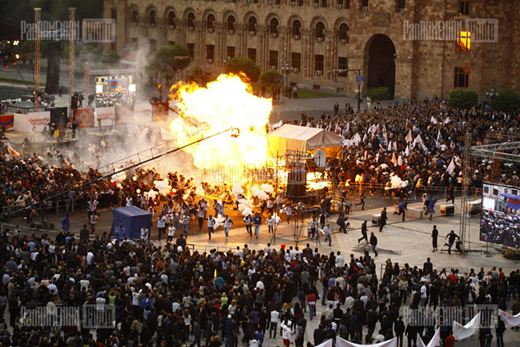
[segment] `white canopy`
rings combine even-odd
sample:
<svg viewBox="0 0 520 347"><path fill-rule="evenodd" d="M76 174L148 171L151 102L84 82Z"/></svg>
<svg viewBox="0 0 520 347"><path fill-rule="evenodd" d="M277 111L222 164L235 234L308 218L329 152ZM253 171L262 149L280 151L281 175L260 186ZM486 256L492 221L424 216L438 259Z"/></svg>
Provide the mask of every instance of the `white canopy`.
<svg viewBox="0 0 520 347"><path fill-rule="evenodd" d="M306 127L289 124L285 124L268 135L268 142L269 154L273 157L285 155L286 151L300 151L305 152L320 149L325 149L327 153L341 150L342 142L342 137L338 135L320 128Z"/></svg>

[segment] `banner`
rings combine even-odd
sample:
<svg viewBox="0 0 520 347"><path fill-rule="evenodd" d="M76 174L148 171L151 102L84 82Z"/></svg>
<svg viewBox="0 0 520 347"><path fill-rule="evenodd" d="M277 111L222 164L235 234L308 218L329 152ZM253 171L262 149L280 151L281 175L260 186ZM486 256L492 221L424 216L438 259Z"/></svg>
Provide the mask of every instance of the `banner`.
<svg viewBox="0 0 520 347"><path fill-rule="evenodd" d="M74 110L73 121L81 128L90 128L94 127L94 110L91 108L78 108Z"/></svg>
<svg viewBox="0 0 520 347"><path fill-rule="evenodd" d="M14 119L14 130L22 132L43 132L48 125L50 121L50 111L43 111L41 112L33 112L26 114L15 114Z"/></svg>
<svg viewBox="0 0 520 347"><path fill-rule="evenodd" d="M498 314L503 321L504 321L506 328L508 328L520 326L520 313L517 314L513 316L513 315L509 313L499 309Z"/></svg>
<svg viewBox="0 0 520 347"><path fill-rule="evenodd" d="M115 109L112 105L112 107L108 107L96 108L94 114L95 112L95 126L113 126L115 123Z"/></svg>
<svg viewBox="0 0 520 347"><path fill-rule="evenodd" d="M14 124L14 115L10 114L9 115L5 114L7 115L1 115L0 118L0 127L4 127L7 130L13 128Z"/></svg>
<svg viewBox="0 0 520 347"><path fill-rule="evenodd" d="M463 326L459 323L455 321L453 323L453 335L456 341L463 340L470 337L476 333L477 333L480 328L480 312L469 322Z"/></svg>
<svg viewBox="0 0 520 347"><path fill-rule="evenodd" d="M440 332L440 328L437 328L435 333L434 335L428 344L429 345L425 345L421 337L419 336L418 335L417 342L417 347L437 347L441 345L441 339Z"/></svg>
<svg viewBox="0 0 520 347"><path fill-rule="evenodd" d="M379 343L367 345L365 344L358 344L347 341L338 336L336 339L336 347L397 347L397 337L394 338L390 340Z"/></svg>

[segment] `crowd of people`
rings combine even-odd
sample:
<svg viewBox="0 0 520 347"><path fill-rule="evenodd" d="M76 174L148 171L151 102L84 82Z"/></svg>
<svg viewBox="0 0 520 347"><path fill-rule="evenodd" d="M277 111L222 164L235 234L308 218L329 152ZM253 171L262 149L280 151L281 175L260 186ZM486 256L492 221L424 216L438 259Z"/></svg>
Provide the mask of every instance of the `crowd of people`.
<svg viewBox="0 0 520 347"><path fill-rule="evenodd" d="M466 133L471 133L471 144L476 145L504 141L515 137L520 125L516 114L512 114L475 108L467 110L450 107L446 101L434 99L366 110L358 114L347 107L344 113L336 103L333 113L324 113L316 120L303 113L297 124L305 126L320 127L342 135L344 139L344 149L342 157L332 162L327 175L336 183L350 185L360 183L370 187L370 192L379 189L388 193L393 190L398 191L398 195L415 196L417 191L424 191L444 193L445 189L461 188L462 180L462 161ZM470 186L475 189L481 188L483 181L499 182L517 187L520 183L519 169L517 164L476 159L471 162ZM400 179L391 179L394 175Z"/></svg>
<svg viewBox="0 0 520 347"><path fill-rule="evenodd" d="M520 311L520 270L506 274L500 269L460 272L456 269L436 269L428 259L422 267L394 263L388 259L381 277L374 261L367 252L362 256L347 256L340 252L326 254L310 247L272 247L268 244L262 250L254 250L245 245L234 250L199 253L186 247L186 241L181 234L175 242L159 247L149 242L115 241L105 234L89 239L75 239L73 235L61 232L54 238L47 236L24 236L8 229L0 237L0 270L3 276L0 291L0 345L75 346L260 346L269 339L275 339L279 344L300 346L317 345L326 340L338 336L356 343L368 343L387 340L395 336L401 341L406 338L412 346L419 336L426 342L433 336L435 326L419 326L402 314L404 307L414 310L423 307L462 307L473 304L494 304L505 310L511 305L514 315ZM90 328L82 326L46 327L39 326L22 315L28 309L45 306L47 315L56 315L55 307L80 307L90 304L102 310L107 304L116 307L112 325ZM499 324L496 328L485 328L481 333L483 340L495 335L498 340L504 335L504 326ZM441 327L442 341L452 341L451 324ZM308 321L319 319L318 327L313 331L308 330Z"/></svg>

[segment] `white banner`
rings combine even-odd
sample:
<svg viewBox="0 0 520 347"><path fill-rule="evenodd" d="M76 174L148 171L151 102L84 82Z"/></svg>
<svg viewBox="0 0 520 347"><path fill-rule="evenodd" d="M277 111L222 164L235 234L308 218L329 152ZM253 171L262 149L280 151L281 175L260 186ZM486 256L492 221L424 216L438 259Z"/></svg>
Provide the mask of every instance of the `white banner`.
<svg viewBox="0 0 520 347"><path fill-rule="evenodd" d="M459 323L455 321L453 323L453 335L456 341L463 340L470 337L476 333L477 333L480 328L480 312L469 322L463 326Z"/></svg>
<svg viewBox="0 0 520 347"><path fill-rule="evenodd" d="M434 335L428 344L429 345L425 345L420 336L418 336L417 341L417 347L439 347L441 344L440 328L438 328L435 333Z"/></svg>
<svg viewBox="0 0 520 347"><path fill-rule="evenodd" d="M41 112L33 112L26 114L14 114L14 125L13 129L16 131L25 132L37 132L41 134L50 121L50 111L43 111Z"/></svg>
<svg viewBox="0 0 520 347"><path fill-rule="evenodd" d="M112 105L112 107L106 107L96 108L94 112L95 112L95 127L100 126L98 125L105 126L113 126L115 123L115 109Z"/></svg>
<svg viewBox="0 0 520 347"><path fill-rule="evenodd" d="M499 309L498 314L503 321L504 321L506 328L508 328L520 326L520 313L517 314L513 316L513 315L509 313Z"/></svg>
<svg viewBox="0 0 520 347"><path fill-rule="evenodd" d="M390 340L379 343L367 345L363 344L358 344L347 341L338 336L336 340L336 347L397 347L397 337L394 338Z"/></svg>

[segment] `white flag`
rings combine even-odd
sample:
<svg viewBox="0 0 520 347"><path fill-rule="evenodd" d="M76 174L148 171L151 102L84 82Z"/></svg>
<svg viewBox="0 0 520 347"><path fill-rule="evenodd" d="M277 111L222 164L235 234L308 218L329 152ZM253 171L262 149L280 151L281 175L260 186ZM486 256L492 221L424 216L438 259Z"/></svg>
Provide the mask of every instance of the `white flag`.
<svg viewBox="0 0 520 347"><path fill-rule="evenodd" d="M440 129L438 129L438 132L436 141L440 143L442 139L442 137Z"/></svg>
<svg viewBox="0 0 520 347"><path fill-rule="evenodd" d="M405 138L405 140L407 143L411 143L413 140L411 129L408 132L408 133Z"/></svg>
<svg viewBox="0 0 520 347"><path fill-rule="evenodd" d="M447 117L443 123L446 124L447 124L451 121L449 117Z"/></svg>
<svg viewBox="0 0 520 347"><path fill-rule="evenodd" d="M388 152L392 151L392 141L389 141L387 149Z"/></svg>
<svg viewBox="0 0 520 347"><path fill-rule="evenodd" d="M405 151L404 155L407 157L410 155L410 150L409 145L407 145Z"/></svg>
<svg viewBox="0 0 520 347"><path fill-rule="evenodd" d="M480 312L469 322L463 326L454 320L452 330L456 341L463 340L472 336L479 331L480 327Z"/></svg>
<svg viewBox="0 0 520 347"><path fill-rule="evenodd" d="M429 345L425 345L420 336L418 336L417 341L417 347L437 347L441 345L441 339L440 332L440 328L437 328L437 329L434 335L428 344Z"/></svg>
<svg viewBox="0 0 520 347"><path fill-rule="evenodd" d="M452 158L446 170L446 171L450 176L452 175L454 170L455 170L456 166L453 158Z"/></svg>
<svg viewBox="0 0 520 347"><path fill-rule="evenodd" d="M498 314L503 321L504 321L506 328L508 328L520 326L520 313L517 314L513 316L513 315L509 313L499 309Z"/></svg>
<svg viewBox="0 0 520 347"><path fill-rule="evenodd" d="M431 116L431 123L435 125L438 123L437 119L433 116Z"/></svg>
<svg viewBox="0 0 520 347"><path fill-rule="evenodd" d="M418 144L424 145L424 143L421 136L420 135L419 133L413 141L412 145L412 149Z"/></svg>
<svg viewBox="0 0 520 347"><path fill-rule="evenodd" d="M397 160L397 164L398 166L402 166L403 162L402 157L403 156L399 155Z"/></svg>
<svg viewBox="0 0 520 347"><path fill-rule="evenodd" d="M333 342L332 339L330 339L326 341L314 347L331 347L333 346Z"/></svg>
<svg viewBox="0 0 520 347"><path fill-rule="evenodd" d="M393 339L378 343L368 345L364 344L358 344L350 342L338 336L336 338L336 347L397 347L397 337L393 338Z"/></svg>
<svg viewBox="0 0 520 347"><path fill-rule="evenodd" d="M363 142L366 142L367 138L367 134L366 131L363 137Z"/></svg>

